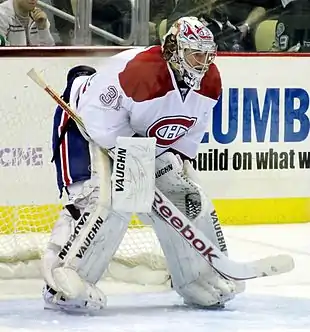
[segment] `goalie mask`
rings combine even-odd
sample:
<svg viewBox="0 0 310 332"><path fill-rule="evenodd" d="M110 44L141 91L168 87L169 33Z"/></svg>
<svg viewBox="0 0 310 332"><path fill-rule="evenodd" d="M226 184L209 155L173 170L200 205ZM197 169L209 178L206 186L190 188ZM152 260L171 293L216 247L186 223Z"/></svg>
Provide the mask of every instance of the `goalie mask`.
<svg viewBox="0 0 310 332"><path fill-rule="evenodd" d="M212 32L200 21L195 17L182 17L172 26L164 37L162 49L164 58L171 64L172 68L178 72L180 76L189 87L199 91L201 81L207 71L208 71L210 64L212 64L215 58L217 49Z"/></svg>

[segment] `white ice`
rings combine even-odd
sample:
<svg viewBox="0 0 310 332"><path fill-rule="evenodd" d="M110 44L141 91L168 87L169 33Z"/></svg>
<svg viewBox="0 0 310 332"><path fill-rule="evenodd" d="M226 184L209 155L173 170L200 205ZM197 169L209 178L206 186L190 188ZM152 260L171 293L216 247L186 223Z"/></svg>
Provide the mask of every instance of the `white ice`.
<svg viewBox="0 0 310 332"><path fill-rule="evenodd" d="M40 296L41 282L31 280L7 281L1 281L0 286L1 299L0 304L0 332L57 332L61 331L100 332L201 332L293 332L310 331L310 254L310 224L298 225L251 226L243 227L226 227L225 231L230 249L230 256L237 260L251 260L272 254L287 253L294 257L296 265L294 271L280 276L258 279L247 282L247 290L228 304L224 310L211 311L192 309L182 305L182 301L174 292L163 290L157 293L152 289L142 287L133 289L132 286L104 284L102 286L107 293L119 293L109 296L109 306L101 316L76 316L44 310Z"/></svg>

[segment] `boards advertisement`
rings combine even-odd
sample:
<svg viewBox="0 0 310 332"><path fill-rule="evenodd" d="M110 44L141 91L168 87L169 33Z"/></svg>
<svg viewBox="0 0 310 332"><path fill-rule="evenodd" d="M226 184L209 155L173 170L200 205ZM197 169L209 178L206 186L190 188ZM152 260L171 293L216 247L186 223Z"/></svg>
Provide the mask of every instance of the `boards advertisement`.
<svg viewBox="0 0 310 332"><path fill-rule="evenodd" d="M308 81L310 74L307 57L218 56L216 62L222 75L223 93L212 114L211 120L202 140L194 167L199 171L200 183L208 194L213 199L222 224L300 223L310 221L310 145L309 134L310 122L309 99L310 87ZM2 116L0 123L1 136L0 153L0 178L2 189L0 193L0 204L3 217L9 214L13 207L21 214L27 210L26 216L32 215L32 223L49 225L59 210L59 196L56 183L54 167L50 161L52 156L51 141L53 115L55 103L27 77L26 73L35 66L55 89L61 92L65 84L67 71L74 65L83 64L100 66L110 54L105 54L101 57L61 58L5 58L0 64L3 79L10 88L1 94L0 109ZM3 220L10 223L10 216ZM25 227L27 219L21 223Z"/></svg>

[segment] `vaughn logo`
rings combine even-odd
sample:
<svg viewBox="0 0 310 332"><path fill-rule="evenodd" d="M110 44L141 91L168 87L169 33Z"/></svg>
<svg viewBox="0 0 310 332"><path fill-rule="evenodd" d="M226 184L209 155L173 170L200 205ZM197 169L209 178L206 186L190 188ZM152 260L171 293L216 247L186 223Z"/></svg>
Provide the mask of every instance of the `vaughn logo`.
<svg viewBox="0 0 310 332"><path fill-rule="evenodd" d="M159 169L157 172L156 170L155 177L158 178L163 175L173 170L173 168L172 164L170 164L164 167L165 168Z"/></svg>
<svg viewBox="0 0 310 332"><path fill-rule="evenodd" d="M90 215L90 213L89 212L85 212L80 219L74 230L74 233L72 234L67 242L61 250L58 256L60 259L64 260L68 253L73 243L79 235L81 230L83 227L87 222ZM99 216L94 225L88 233L82 245L79 250L75 257L82 258L84 254L100 228L104 221L101 217L100 218Z"/></svg>
<svg viewBox="0 0 310 332"><path fill-rule="evenodd" d="M115 190L118 191L124 191L124 182L125 172L126 152L127 152L126 149L120 148L119 148L117 152L115 164Z"/></svg>
<svg viewBox="0 0 310 332"><path fill-rule="evenodd" d="M157 141L157 146L162 147L168 147L174 143L188 132L188 130L194 126L197 120L197 117L175 116L169 117L164 117L158 120L150 126L147 130L147 137L156 137Z"/></svg>
<svg viewBox="0 0 310 332"><path fill-rule="evenodd" d="M182 221L182 219L175 215L174 215L172 210L165 203L164 199L155 191L155 197L153 205L155 209L169 225L171 225L183 238L192 246L203 256L207 258L212 265L214 258L220 259L217 255L212 253L215 249L211 246L207 246L194 232L189 225L185 225L187 224L186 220Z"/></svg>
<svg viewBox="0 0 310 332"><path fill-rule="evenodd" d="M96 235L100 229L100 228L105 221L100 217L99 217L91 229L88 233L80 248L78 253L76 255L77 258L82 259L85 254L87 250L90 246Z"/></svg>
<svg viewBox="0 0 310 332"><path fill-rule="evenodd" d="M58 255L59 258L63 260L67 255L70 248L77 237L79 235L82 228L85 224L90 214L89 212L85 212L80 219L74 230L74 232L61 250L59 254Z"/></svg>
<svg viewBox="0 0 310 332"><path fill-rule="evenodd" d="M213 224L217 238L218 243L222 252L227 252L227 248L223 232L222 231L221 227L217 214L215 210L214 209L211 213L211 216Z"/></svg>

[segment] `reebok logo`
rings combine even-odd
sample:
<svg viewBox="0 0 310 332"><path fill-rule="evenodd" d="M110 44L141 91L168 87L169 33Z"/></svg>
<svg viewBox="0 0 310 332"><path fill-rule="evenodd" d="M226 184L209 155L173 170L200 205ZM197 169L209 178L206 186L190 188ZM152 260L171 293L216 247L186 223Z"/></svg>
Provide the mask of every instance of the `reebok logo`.
<svg viewBox="0 0 310 332"><path fill-rule="evenodd" d="M166 204L163 197L157 192L155 192L155 197L153 205L155 209L165 221L175 229L185 240L197 250L200 254L208 259L211 265L213 263L213 259L220 259L217 255L212 253L214 249L212 246L207 246L194 232L188 224L186 220L182 221L182 219L177 216L173 214L173 212Z"/></svg>

